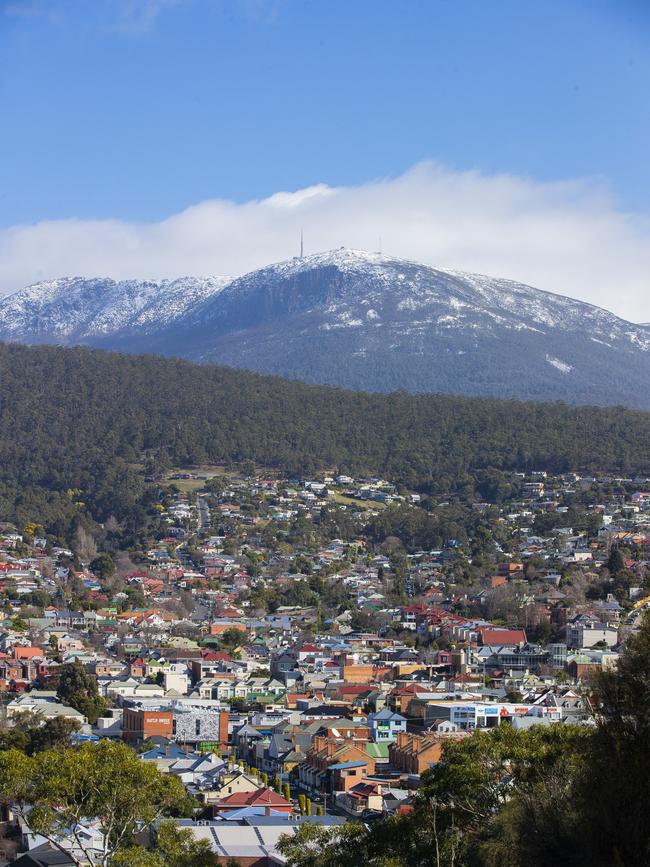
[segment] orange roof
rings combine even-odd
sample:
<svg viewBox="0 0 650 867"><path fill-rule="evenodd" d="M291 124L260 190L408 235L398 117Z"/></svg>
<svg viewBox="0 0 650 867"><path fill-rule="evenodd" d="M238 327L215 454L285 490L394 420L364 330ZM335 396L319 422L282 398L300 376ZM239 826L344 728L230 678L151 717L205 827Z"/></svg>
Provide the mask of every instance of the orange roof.
<svg viewBox="0 0 650 867"><path fill-rule="evenodd" d="M27 647L16 645L14 645L13 650L15 659L32 659L38 657L43 659L44 655L43 650L37 647Z"/></svg>
<svg viewBox="0 0 650 867"><path fill-rule="evenodd" d="M522 644L526 642L526 635L524 630L520 629L485 628L480 630L480 637L483 644L490 645L507 645Z"/></svg>

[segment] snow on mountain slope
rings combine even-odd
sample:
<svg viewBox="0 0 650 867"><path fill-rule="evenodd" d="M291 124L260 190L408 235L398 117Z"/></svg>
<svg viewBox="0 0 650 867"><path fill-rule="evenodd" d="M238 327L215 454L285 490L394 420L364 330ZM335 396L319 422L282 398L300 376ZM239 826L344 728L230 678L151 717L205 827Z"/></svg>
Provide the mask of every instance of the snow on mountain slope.
<svg viewBox="0 0 650 867"><path fill-rule="evenodd" d="M234 279L212 278L153 282L69 279L37 284L0 301L0 338L30 342L81 343L136 352L148 351L252 369L322 383L376 391L430 391L608 404L624 403L650 409L650 327L630 323L601 308L505 279L441 269L391 257L343 248L271 265Z"/></svg>
<svg viewBox="0 0 650 867"><path fill-rule="evenodd" d="M619 344L650 352L650 328L629 323L598 307L508 280L457 271L441 269L378 254L341 249L275 264L235 279L219 295L191 313L189 319L197 325L209 323L218 327L239 327L267 321L274 316L318 314L320 330L374 328L413 338L422 333L461 331L478 334L503 329L539 333L580 331L605 345Z"/></svg>
<svg viewBox="0 0 650 867"><path fill-rule="evenodd" d="M87 338L127 331L151 332L174 321L205 300L214 296L229 282L229 278L215 277L152 281L123 280L118 282L107 278L87 278L75 277L37 283L0 301L0 335L6 339L23 339L27 341L53 340L59 342L82 341Z"/></svg>

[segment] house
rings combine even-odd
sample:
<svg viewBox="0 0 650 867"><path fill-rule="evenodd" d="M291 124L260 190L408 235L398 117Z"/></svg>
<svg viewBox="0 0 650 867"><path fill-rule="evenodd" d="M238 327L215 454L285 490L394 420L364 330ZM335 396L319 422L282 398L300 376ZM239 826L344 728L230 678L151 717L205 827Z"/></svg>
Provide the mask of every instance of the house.
<svg viewBox="0 0 650 867"><path fill-rule="evenodd" d="M212 804L223 801L232 794L250 794L259 790L260 787L259 780L255 777L238 768L225 772L211 790L202 792L201 796L205 804Z"/></svg>
<svg viewBox="0 0 650 867"><path fill-rule="evenodd" d="M475 662L481 669L493 669L517 671L539 670L540 666L548 663L549 657L549 650L542 649L539 645L529 644L517 645L495 646L483 645L476 655Z"/></svg>
<svg viewBox="0 0 650 867"><path fill-rule="evenodd" d="M395 742L390 744L388 748L390 765L395 768L406 773L420 776L426 770L441 761L443 745L449 737L436 733L416 734L401 732L396 735Z"/></svg>
<svg viewBox="0 0 650 867"><path fill-rule="evenodd" d="M119 677L127 673L127 666L121 661L109 659L104 659L96 662L94 671L96 678L112 678ZM58 644L56 648L60 649L60 644Z"/></svg>
<svg viewBox="0 0 650 867"><path fill-rule="evenodd" d="M225 619L212 622L209 628L209 635L218 637L223 635L227 631L235 629L242 633L242 641L244 641L248 631L245 625L240 622L233 620L227 620Z"/></svg>
<svg viewBox="0 0 650 867"><path fill-rule="evenodd" d="M568 622L566 628L566 644L569 649L588 649L600 644L610 648L618 644L618 627L609 625L583 615L579 615Z"/></svg>
<svg viewBox="0 0 650 867"><path fill-rule="evenodd" d="M312 740L312 744L306 753L305 760L298 767L300 785L303 789L317 793L331 790L332 784L332 766L354 762L365 762L364 776L370 776L375 773L376 765L376 758L368 753L368 742L324 735L315 735Z"/></svg>
<svg viewBox="0 0 650 867"><path fill-rule="evenodd" d="M386 786L377 781L365 780L342 792L338 793L336 797L336 806L347 814L355 818L360 818L369 813L374 813L380 815L384 813L384 790Z"/></svg>
<svg viewBox="0 0 650 867"><path fill-rule="evenodd" d="M524 629L504 629L490 627L479 629L479 645L486 645L495 646L506 645L524 645L526 642L526 635Z"/></svg>
<svg viewBox="0 0 650 867"><path fill-rule="evenodd" d="M368 716L368 726L370 730L372 739L378 743L389 743L395 740L398 732L406 732L407 718L386 708Z"/></svg>
<svg viewBox="0 0 650 867"><path fill-rule="evenodd" d="M187 695L189 679L187 665L180 663L172 663L162 671L165 694L172 691L180 695Z"/></svg>
<svg viewBox="0 0 650 867"><path fill-rule="evenodd" d="M318 823L328 827L341 824L346 820L339 816L310 817L304 816L288 816L284 813L271 811L270 815L255 815L246 810L245 816L238 811L230 811L220 817L218 821L209 822L205 821L197 822L185 819L174 820L179 830L188 829L196 840L207 840L210 844L219 864L226 865L234 861L244 867L277 867L285 862L277 850L277 842L282 834L295 834L303 823Z"/></svg>
<svg viewBox="0 0 650 867"><path fill-rule="evenodd" d="M36 865L64 865L73 864L77 865L89 863L88 853L95 859L100 858L104 847L104 837L96 820L89 822L82 821L66 830L56 841L57 851L65 857L59 860L52 858L50 846L50 842L43 836L31 830L23 816L18 816L18 822L21 832L22 844L28 851ZM22 865L30 865L30 860L21 861Z"/></svg>
<svg viewBox="0 0 650 867"><path fill-rule="evenodd" d="M165 688L154 683L142 682L131 677L121 677L109 680L101 679L100 684L103 693L107 696L112 696L120 698L162 698L165 694Z"/></svg>
<svg viewBox="0 0 650 867"><path fill-rule="evenodd" d="M59 717L76 721L81 726L87 725L87 720L85 716L75 709L59 702L54 691L40 690L32 690L31 692L22 694L7 705L6 710L7 720L10 721L15 714L25 711L37 714L45 721L52 718Z"/></svg>
<svg viewBox="0 0 650 867"><path fill-rule="evenodd" d="M78 861L66 852L54 848L48 842L33 848L29 851L19 855L12 863L16 867L77 867Z"/></svg>
<svg viewBox="0 0 650 867"><path fill-rule="evenodd" d="M227 796L213 805L214 814L219 815L234 810L238 810L245 807L254 809L264 815L271 815L271 812L289 815L293 814L293 804L269 787L260 787L248 792L239 791Z"/></svg>
<svg viewBox="0 0 650 867"><path fill-rule="evenodd" d="M286 649L273 656L271 660L270 670L272 675L282 681L284 681L288 675L296 670L298 665L297 654L290 650Z"/></svg>
<svg viewBox="0 0 650 867"><path fill-rule="evenodd" d="M399 713L406 710L409 704L413 698L428 691L426 685L416 684L411 683L403 686L397 686L392 689L387 698L387 706L395 712Z"/></svg>
<svg viewBox="0 0 650 867"><path fill-rule="evenodd" d="M329 769L331 773L331 789L335 792L344 792L356 786L366 778L368 765L368 761L364 759L355 761L343 762L331 765Z"/></svg>

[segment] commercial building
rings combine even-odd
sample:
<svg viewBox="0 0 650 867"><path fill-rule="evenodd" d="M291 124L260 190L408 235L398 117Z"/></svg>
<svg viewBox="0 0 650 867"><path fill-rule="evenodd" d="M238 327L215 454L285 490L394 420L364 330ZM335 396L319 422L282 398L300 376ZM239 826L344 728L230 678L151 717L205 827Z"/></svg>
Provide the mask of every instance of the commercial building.
<svg viewBox="0 0 650 867"><path fill-rule="evenodd" d="M152 737L161 737L175 740L176 742L197 745L205 744L215 749L228 742L228 733L229 711L216 702L198 699L174 699L166 702L144 701L128 701L125 706L123 718L123 739L130 743L140 743Z"/></svg>

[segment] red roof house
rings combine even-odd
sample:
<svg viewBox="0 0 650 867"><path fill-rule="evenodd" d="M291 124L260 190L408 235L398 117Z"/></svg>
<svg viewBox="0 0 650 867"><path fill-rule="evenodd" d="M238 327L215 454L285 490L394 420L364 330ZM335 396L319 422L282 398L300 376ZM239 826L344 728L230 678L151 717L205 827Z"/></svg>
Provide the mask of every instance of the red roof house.
<svg viewBox="0 0 650 867"><path fill-rule="evenodd" d="M493 646L510 645L522 645L526 643L526 635L524 629L512 629L484 628L479 631L480 644Z"/></svg>
<svg viewBox="0 0 650 867"><path fill-rule="evenodd" d="M281 795L266 786L251 792L236 792L228 796L214 805L215 815L247 807L264 808L265 814L270 814L271 810L288 814L293 813L293 805Z"/></svg>

